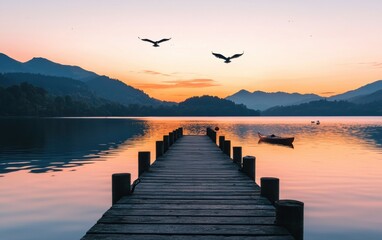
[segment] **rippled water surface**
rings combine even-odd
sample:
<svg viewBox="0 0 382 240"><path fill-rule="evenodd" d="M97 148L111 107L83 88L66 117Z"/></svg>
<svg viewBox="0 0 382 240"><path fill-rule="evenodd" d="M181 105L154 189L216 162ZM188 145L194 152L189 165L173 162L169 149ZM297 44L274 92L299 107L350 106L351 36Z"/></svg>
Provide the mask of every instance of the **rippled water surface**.
<svg viewBox="0 0 382 240"><path fill-rule="evenodd" d="M0 238L9 240L30 239L80 239L111 205L111 174L118 172L130 172L135 179L137 175L137 159L138 151L151 151L154 157L155 141L179 126L183 126L185 134L205 134L205 128L219 126L219 133L232 141L232 146L243 146L243 155L254 155L257 159L257 183L262 176L272 176L280 178L281 198L296 199L305 202L305 239L382 239L382 190L382 117L320 117L321 125L312 124L310 120L318 120L318 117L248 118L181 118L76 118L54 119L0 119ZM257 132L289 136L295 136L294 148L282 146L258 143Z"/></svg>

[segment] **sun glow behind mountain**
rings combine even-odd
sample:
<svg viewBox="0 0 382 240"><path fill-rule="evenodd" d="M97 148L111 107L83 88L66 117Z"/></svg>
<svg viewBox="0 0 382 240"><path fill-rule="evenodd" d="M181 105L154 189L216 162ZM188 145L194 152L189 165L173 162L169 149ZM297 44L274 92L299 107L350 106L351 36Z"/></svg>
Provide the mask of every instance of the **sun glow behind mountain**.
<svg viewBox="0 0 382 240"><path fill-rule="evenodd" d="M373 0L348 2L338 1L301 2L296 0L287 2L271 1L193 1L189 3L169 1L64 1L16 1L5 0L0 3L0 26L2 30L2 36L0 40L0 51L20 61L26 61L36 56L41 56L63 64L77 65L97 73L120 79L128 84L141 89L153 97L165 100L180 101L191 96L207 94L225 97L241 89L253 90L311 93L327 96L347 91L381 78L382 68L381 49L382 35L378 30L382 17L379 11L382 7L382 2ZM227 56L244 51L244 55L228 64L212 56L211 51L222 53ZM157 40L167 37L172 37L170 41L162 43L159 48L153 48L150 44L140 41L137 37L145 37Z"/></svg>

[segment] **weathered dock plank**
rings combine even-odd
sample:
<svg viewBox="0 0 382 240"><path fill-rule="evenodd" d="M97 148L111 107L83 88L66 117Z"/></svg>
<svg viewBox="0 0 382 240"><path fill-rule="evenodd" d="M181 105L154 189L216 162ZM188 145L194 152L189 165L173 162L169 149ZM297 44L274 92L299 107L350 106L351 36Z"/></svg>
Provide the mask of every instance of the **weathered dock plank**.
<svg viewBox="0 0 382 240"><path fill-rule="evenodd" d="M232 233L236 233L236 235L249 236L279 235L286 235L290 233L284 228L273 225L251 225L250 227L246 225L233 225L227 224L207 225L203 224L203 225L194 224L190 225L180 224L103 224L99 223L90 229L89 232L102 233L129 234L149 234L172 235L178 234L181 235L232 235Z"/></svg>
<svg viewBox="0 0 382 240"><path fill-rule="evenodd" d="M159 157L140 177L141 182L137 185L133 194L124 197L111 207L103 216L87 233L82 239L86 240L153 239L203 239L223 239L230 240L241 239L278 240L289 240L293 238L285 228L275 224L275 207L265 198L261 196L259 187L255 182L242 172L240 168L206 136L184 136L176 141L164 155Z"/></svg>
<svg viewBox="0 0 382 240"><path fill-rule="evenodd" d="M122 234L87 234L82 240L124 240L128 239L141 240L170 240L168 239L175 240L291 240L295 239L290 235L274 236L251 236L235 235L231 236L219 235L161 235L157 234L153 235L143 234L128 234L130 235Z"/></svg>

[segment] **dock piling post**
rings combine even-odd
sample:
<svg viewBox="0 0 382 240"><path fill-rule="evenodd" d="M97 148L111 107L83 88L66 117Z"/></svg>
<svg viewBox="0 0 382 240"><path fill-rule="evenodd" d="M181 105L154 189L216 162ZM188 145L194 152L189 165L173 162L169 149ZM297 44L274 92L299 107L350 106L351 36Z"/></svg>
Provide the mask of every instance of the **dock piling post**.
<svg viewBox="0 0 382 240"><path fill-rule="evenodd" d="M279 200L279 180L278 178L270 177L263 177L259 180L261 180L261 196L265 197L273 204L277 201Z"/></svg>
<svg viewBox="0 0 382 240"><path fill-rule="evenodd" d="M235 146L237 147L233 147L233 162L239 165L240 166L241 166L242 152L242 147Z"/></svg>
<svg viewBox="0 0 382 240"><path fill-rule="evenodd" d="M213 130L209 127L207 127L206 131L206 135L213 141Z"/></svg>
<svg viewBox="0 0 382 240"><path fill-rule="evenodd" d="M164 141L156 141L156 159L158 159L158 157L162 156L164 151L163 142Z"/></svg>
<svg viewBox="0 0 382 240"><path fill-rule="evenodd" d="M178 139L177 130L175 130L173 131L174 135L174 141L175 143Z"/></svg>
<svg viewBox="0 0 382 240"><path fill-rule="evenodd" d="M174 133L173 132L169 132L169 147L173 145L174 141Z"/></svg>
<svg viewBox="0 0 382 240"><path fill-rule="evenodd" d="M225 140L224 143L224 148L223 152L230 157L231 157L231 141L229 140Z"/></svg>
<svg viewBox="0 0 382 240"><path fill-rule="evenodd" d="M291 234L296 240L303 240L304 216L304 203L299 201L293 200L280 200L275 202L276 212L276 219L275 223L280 226L284 226Z"/></svg>
<svg viewBox="0 0 382 240"><path fill-rule="evenodd" d="M247 156L243 157L243 166L242 168L244 173L246 173L251 179L255 180L256 178L256 173L255 169L256 165L256 157L252 156Z"/></svg>
<svg viewBox="0 0 382 240"><path fill-rule="evenodd" d="M150 164L150 152L146 151L148 152L138 152L138 176L141 176L142 173L149 170Z"/></svg>
<svg viewBox="0 0 382 240"><path fill-rule="evenodd" d="M219 136L219 147L223 152L224 150L224 148L225 136Z"/></svg>
<svg viewBox="0 0 382 240"><path fill-rule="evenodd" d="M169 148L169 137L168 135L164 135L163 138L163 145L164 153L166 153Z"/></svg>
<svg viewBox="0 0 382 240"><path fill-rule="evenodd" d="M122 197L130 194L131 180L131 174L129 173L115 173L117 174L112 174L112 203L113 205L121 199Z"/></svg>
<svg viewBox="0 0 382 240"><path fill-rule="evenodd" d="M212 130L211 131L211 139L216 145L216 131Z"/></svg>

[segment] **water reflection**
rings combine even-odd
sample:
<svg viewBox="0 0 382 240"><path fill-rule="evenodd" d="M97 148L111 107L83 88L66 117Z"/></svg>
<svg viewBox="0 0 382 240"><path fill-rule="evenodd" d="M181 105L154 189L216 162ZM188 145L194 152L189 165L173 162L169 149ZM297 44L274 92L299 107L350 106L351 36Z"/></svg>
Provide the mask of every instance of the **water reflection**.
<svg viewBox="0 0 382 240"><path fill-rule="evenodd" d="M236 117L228 118L182 118L99 119L0 119L0 174L0 220L0 236L5 239L20 240L35 235L39 239L79 239L100 217L110 206L111 198L110 174L118 172L130 172L134 180L137 176L137 151L152 151L152 162L155 149L155 141L162 139L163 135L180 126L184 128L185 134L205 134L206 127L219 127L218 135L225 135L233 146L242 146L244 155L256 155L256 179L258 183L261 176L274 176L281 179L280 197L296 199L305 202L305 239L381 239L382 193L379 189L382 184L382 118L332 118L320 117L321 125L311 124L311 117L281 118ZM272 133L283 136L295 136L294 149L282 146L258 143L259 139L257 132ZM57 173L39 174L30 174L30 172L45 172L63 170Z"/></svg>
<svg viewBox="0 0 382 240"><path fill-rule="evenodd" d="M102 156L118 149L118 146L130 138L143 135L147 126L142 120L122 119L0 119L0 174L8 173L21 170L28 170L32 173L40 173L60 171L65 168L70 168L87 164L102 160Z"/></svg>

